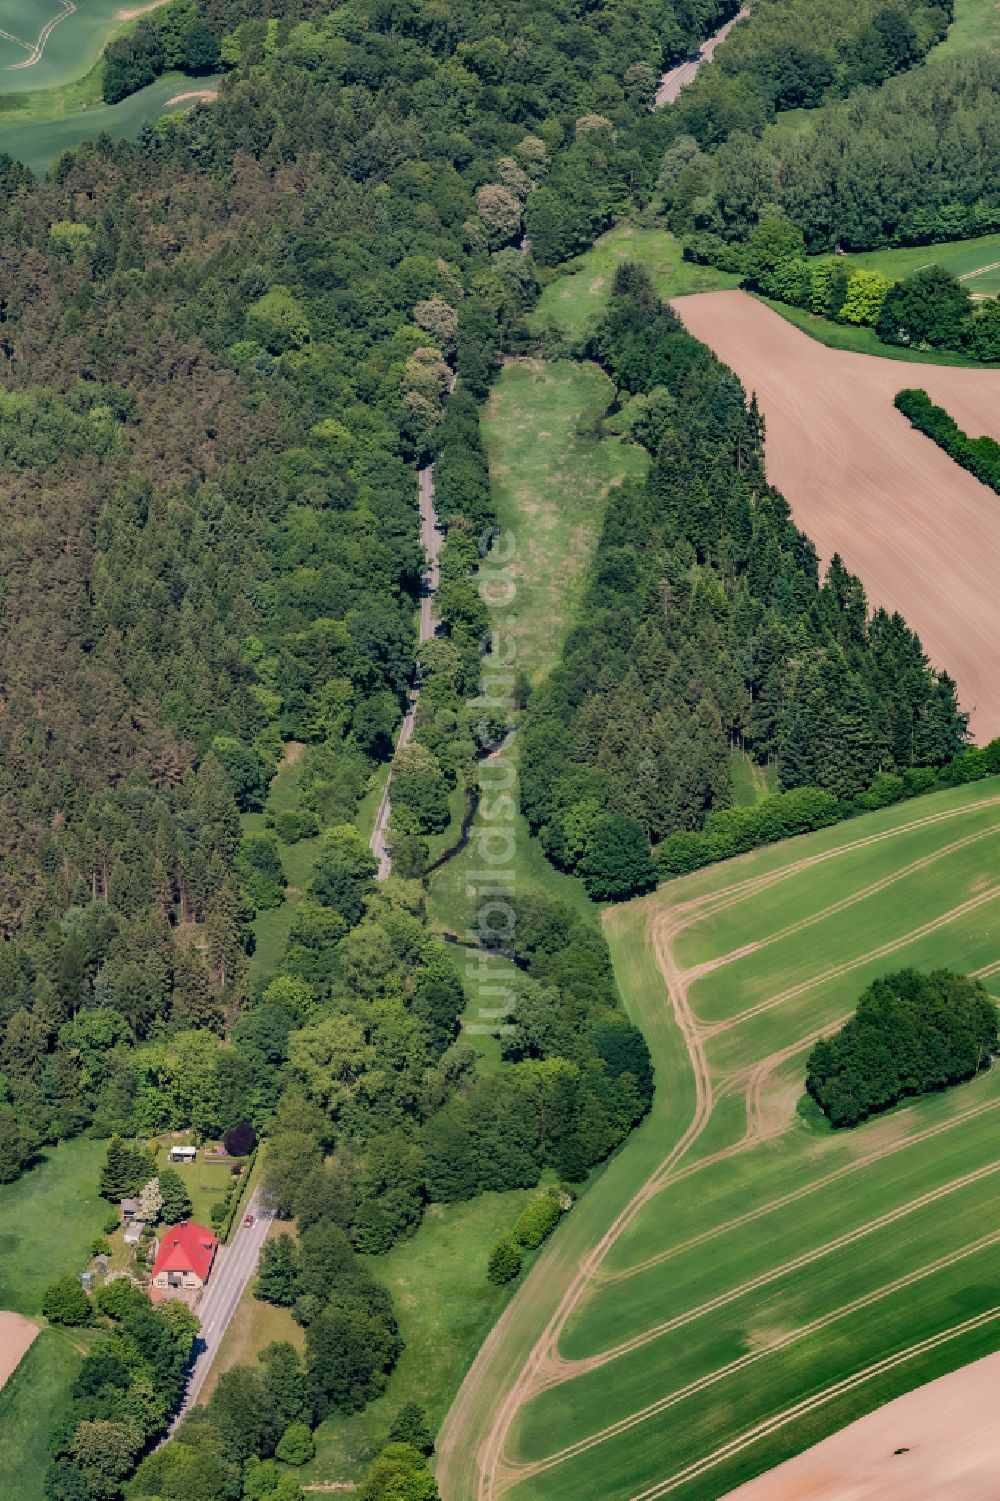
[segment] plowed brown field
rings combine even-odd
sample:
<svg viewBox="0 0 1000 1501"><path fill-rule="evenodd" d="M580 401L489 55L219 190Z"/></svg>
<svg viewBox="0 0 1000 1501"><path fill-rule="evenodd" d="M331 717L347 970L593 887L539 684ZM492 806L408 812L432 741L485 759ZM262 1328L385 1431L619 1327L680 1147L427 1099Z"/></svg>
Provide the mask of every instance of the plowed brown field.
<svg viewBox="0 0 1000 1501"><path fill-rule="evenodd" d="M909 363L825 348L746 293L732 291L691 295L673 304L690 332L711 347L757 397L767 425L766 456L769 479L786 495L798 525L812 538L825 564L835 551L863 580L872 604L900 611L918 633L931 660L954 676L976 740L982 742L1000 734L1000 497L953 462L892 407L896 391L907 386L924 388L969 434L1000 437L1000 372Z"/></svg>
<svg viewBox="0 0 1000 1501"><path fill-rule="evenodd" d="M0 1310L0 1389L6 1383L40 1331L38 1325L17 1313Z"/></svg>
<svg viewBox="0 0 1000 1501"><path fill-rule="evenodd" d="M777 1468L732 1492L726 1501L939 1501L951 1497L967 1501L994 1501L998 1494L998 1462L1000 1458L1000 1420L996 1400L1000 1370L1000 1355L990 1355L896 1399Z"/></svg>

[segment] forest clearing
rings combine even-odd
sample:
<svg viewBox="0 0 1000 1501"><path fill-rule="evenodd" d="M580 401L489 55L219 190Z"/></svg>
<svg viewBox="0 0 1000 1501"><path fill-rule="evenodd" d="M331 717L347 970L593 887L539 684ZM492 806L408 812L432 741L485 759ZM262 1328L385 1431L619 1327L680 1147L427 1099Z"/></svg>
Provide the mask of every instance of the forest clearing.
<svg viewBox="0 0 1000 1501"><path fill-rule="evenodd" d="M1000 509L994 494L911 429L891 403L900 386L921 385L969 434L1000 437L1000 372L912 364L904 370L891 360L824 348L747 293L722 291L678 299L674 306L691 334L708 344L756 396L766 423L767 477L786 495L797 523L815 542L824 565L836 551L861 578L874 605L902 612L919 635L932 661L953 673L975 737L985 741L1000 731L1000 606L995 585L1000 567Z"/></svg>
<svg viewBox="0 0 1000 1501"><path fill-rule="evenodd" d="M995 1123L1000 1091L995 1071L951 1091L907 1103L856 1130L835 1132L802 1096L806 1056L816 1037L838 1026L872 977L909 964L980 973L989 989L1000 948L1000 785L993 779L849 822L669 884L653 895L610 910L605 927L626 1007L649 1041L659 1084L651 1116L599 1178L559 1231L477 1358L439 1442L443 1496L648 1501L661 1496L715 1498L897 1394L986 1353L995 1342L998 1311L989 1270L1000 1238L1000 1203L986 1190L996 1174Z"/></svg>

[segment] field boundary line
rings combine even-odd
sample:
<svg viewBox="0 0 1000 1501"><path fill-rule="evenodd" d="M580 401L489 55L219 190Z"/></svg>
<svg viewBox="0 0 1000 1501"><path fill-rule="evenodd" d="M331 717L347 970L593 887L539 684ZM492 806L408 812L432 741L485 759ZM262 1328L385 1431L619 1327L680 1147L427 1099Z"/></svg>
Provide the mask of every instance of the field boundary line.
<svg viewBox="0 0 1000 1501"><path fill-rule="evenodd" d="M703 1037L712 1037L730 1030L753 1018L801 996L818 986L860 967L866 963L890 955L912 942L929 935L1000 897L1000 885L995 885L899 937L841 964L832 967L719 1023L698 1023Z"/></svg>
<svg viewBox="0 0 1000 1501"><path fill-rule="evenodd" d="M846 1232L726 1290L715 1297L675 1315L595 1355L572 1360L560 1358L559 1369L561 1381L598 1369L653 1342L674 1330L685 1326L789 1275L811 1266L835 1252L843 1250L919 1211L1000 1171L1000 1158L992 1162L926 1192Z"/></svg>
<svg viewBox="0 0 1000 1501"><path fill-rule="evenodd" d="M748 1352L591 1435L539 1461L516 1467L518 1479L522 1480L552 1468L628 1431L689 1397L709 1389L720 1381L833 1324L964 1260L1000 1242L1000 1229L942 1256L810 1321L770 1344Z"/></svg>
<svg viewBox="0 0 1000 1501"><path fill-rule="evenodd" d="M997 829L992 826L966 835L923 856L889 875L826 907L764 938L741 946L719 957L705 961L684 971L684 980L687 985L729 964L751 955L830 917L834 916L936 863L943 858L981 839L996 835Z"/></svg>
<svg viewBox="0 0 1000 1501"><path fill-rule="evenodd" d="M934 824L1000 804L1000 794L977 802L927 815L893 827L802 858L775 870L744 878L718 891L689 898L671 907L669 911L678 915L690 913L690 917L675 928L678 933L704 917L714 915L769 887L826 861ZM764 848L778 848L774 845Z"/></svg>
<svg viewBox="0 0 1000 1501"><path fill-rule="evenodd" d="M672 941L684 929L806 869L906 833L1000 804L1000 794L960 806L941 810L790 862L777 870L748 877L717 892L710 892L667 907L647 920L653 951L692 1065L696 1095L694 1115L678 1140L579 1264L554 1311L501 1398L484 1439L476 1454L476 1501L494 1501L508 1487L503 1475L505 1447L516 1415L534 1393L547 1383L547 1371L558 1366L558 1340L570 1317L594 1285L595 1275L608 1251L647 1202L661 1189L706 1127L714 1109L712 1078L704 1048L705 1035L692 1011L680 967L673 958Z"/></svg>
<svg viewBox="0 0 1000 1501"><path fill-rule="evenodd" d="M918 1355L939 1347L1000 1317L1000 1305L995 1305L988 1310L877 1362L770 1418L671 1477L633 1496L630 1501L655 1501L689 1480L698 1478L709 1469L741 1452L751 1444L840 1395L847 1393L873 1377L893 1369Z"/></svg>
<svg viewBox="0 0 1000 1501"><path fill-rule="evenodd" d="M603 1287L626 1280L637 1273L663 1263L725 1233L753 1222L802 1199L856 1172L861 1171L915 1145L919 1145L955 1126L963 1125L979 1116L1000 1108L1000 1100L993 1100L979 1105L950 1119L909 1137L894 1141L864 1157L853 1160L821 1178L812 1181L756 1208L696 1234L668 1249L618 1272L605 1275L602 1281Z"/></svg>

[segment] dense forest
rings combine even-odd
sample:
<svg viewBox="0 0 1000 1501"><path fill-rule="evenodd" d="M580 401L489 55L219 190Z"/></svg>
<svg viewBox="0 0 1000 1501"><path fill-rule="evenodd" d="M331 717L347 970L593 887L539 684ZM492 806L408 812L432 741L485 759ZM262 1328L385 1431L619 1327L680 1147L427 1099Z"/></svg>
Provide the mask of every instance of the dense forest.
<svg viewBox="0 0 1000 1501"><path fill-rule="evenodd" d="M933 8L919 10L850 8L864 43L857 47L849 34L825 29L836 9L793 35L791 25L802 27L801 7L758 6L719 51L719 67L704 71L673 110L658 181L661 210L670 228L685 239L685 255L743 275L749 288L843 323L870 325L886 343L955 349L984 362L1000 360L1000 315L993 300L976 306L963 286L937 267L895 283L875 270L856 269L822 253L926 243L991 233L1000 227L997 138L994 103L1000 79L1000 61L986 48L937 59L907 73L946 27L951 12ZM766 128L779 110L806 107L797 129Z"/></svg>
<svg viewBox="0 0 1000 1501"><path fill-rule="evenodd" d="M122 1493L231 1498L298 1495L273 1458L330 1410L354 1411L380 1392L400 1348L391 1299L357 1260L414 1229L428 1201L587 1175L648 1109L653 1083L644 1040L620 1013L604 941L560 903L521 903L502 1063L487 1075L458 1036L464 997L453 959L428 933L419 876L449 788L479 753L472 707L487 619L472 578L493 519L477 409L536 289L535 266L588 241L656 180L649 107L658 74L731 12L706 0L625 0L598 10L553 2L304 4L266 17L250 2L171 6L139 33L167 64L217 56L229 67L217 104L113 146L106 138L67 154L47 181L0 160L0 382L2 642L0 646L0 1024L0 1181L29 1169L42 1145L83 1131L127 1139L179 1128L214 1138L247 1118L270 1136L266 1191L299 1225L281 1296L306 1332L303 1364L287 1351L223 1378L211 1403L127 1477L164 1426L166 1408L129 1420L160 1335L99 1302L87 1314L103 1333L47 1475L49 1501L113 1501ZM414 671L419 573L416 466L434 455L447 532L439 604L446 634L422 649L418 732L394 783L396 876L382 888L353 820L376 767L387 759ZM271 830L242 833L240 814L261 810L285 741L306 745L301 806L280 813L282 838L320 835L319 856L276 972L248 980L253 912L280 902L286 879ZM383 1495L423 1457L404 1423L364 1495ZM134 86L124 75L141 52L135 33L107 62L113 90ZM273 1295L283 1272L264 1260L262 1291Z"/></svg>
<svg viewBox="0 0 1000 1501"><path fill-rule="evenodd" d="M671 222L677 229L707 231L729 239L744 239L764 210L778 209L801 231L810 252L924 242L988 233L1000 228L1000 199L997 188L1000 145L997 136L994 105L1000 77L1000 59L984 48L952 58L934 59L919 70L811 112L800 131L765 131L757 137L743 129L732 131L711 156L703 148L693 124L689 142L675 141L666 169Z"/></svg>
<svg viewBox="0 0 1000 1501"><path fill-rule="evenodd" d="M991 1062L999 1046L997 1006L979 981L943 970L924 974L908 969L876 979L861 996L855 1015L832 1037L817 1041L807 1061L807 1088L834 1126L852 1126L908 1096L929 1092L970 1077Z"/></svg>
<svg viewBox="0 0 1000 1501"><path fill-rule="evenodd" d="M699 827L731 803L730 749L738 746L760 763L774 763L782 789L809 789L829 796L774 812L777 834L829 822L832 807L860 796L879 776L941 766L962 750L967 720L957 709L953 680L929 667L918 640L898 615L869 611L863 588L835 556L821 581L814 547L792 523L787 503L764 479L762 420L733 374L687 333L639 268L627 265L618 271L607 312L589 339L588 352L607 369L634 416L630 431L653 455L648 479L613 491L579 619L567 637L560 665L529 701L522 743L522 807L553 862L582 875L598 898L622 896L651 883L648 846Z"/></svg>
<svg viewBox="0 0 1000 1501"><path fill-rule="evenodd" d="M599 14L532 5L308 7L267 21L222 0L201 8L232 68L217 105L113 147L106 139L66 155L45 183L5 159L0 249L3 282L0 572L3 578L0 898L2 1059L0 1177L13 1177L41 1143L82 1130L153 1130L189 1115L179 1055L197 1054L217 1082L198 1129L226 1129L246 1083L237 1052L218 1045L248 1001L245 962L253 905L275 881L273 844L241 840L238 811L259 808L286 738L311 746L310 814L325 828L349 822L375 765L388 755L414 665L414 607L420 570L414 464L440 446L442 507L449 526L441 606L450 636L428 648L422 729L398 790L402 868L420 868L419 834L436 826L435 801L476 749L461 721L463 697L475 689L484 611L469 578L490 508L474 403L485 395L503 339L535 292L531 256L517 253L526 204L544 192L552 220L564 198L575 236L590 237L656 173L628 142L646 128L650 88L663 61L686 52L722 15L712 4L633 0ZM273 1084L264 1080L255 1112L273 1108ZM443 400L453 372L460 380L446 421Z"/></svg>

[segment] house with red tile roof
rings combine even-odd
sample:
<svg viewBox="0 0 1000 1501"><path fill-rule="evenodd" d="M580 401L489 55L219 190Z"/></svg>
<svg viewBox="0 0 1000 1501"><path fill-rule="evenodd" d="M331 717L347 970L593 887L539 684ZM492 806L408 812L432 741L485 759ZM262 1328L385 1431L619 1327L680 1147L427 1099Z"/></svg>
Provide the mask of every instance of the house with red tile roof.
<svg viewBox="0 0 1000 1501"><path fill-rule="evenodd" d="M218 1238L209 1230L190 1221L165 1228L158 1250L152 1273L152 1288L162 1290L175 1289L196 1290L202 1288L208 1279L218 1247Z"/></svg>

